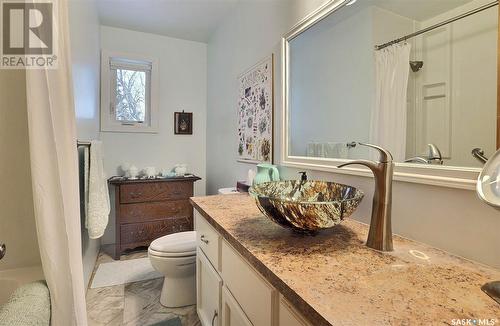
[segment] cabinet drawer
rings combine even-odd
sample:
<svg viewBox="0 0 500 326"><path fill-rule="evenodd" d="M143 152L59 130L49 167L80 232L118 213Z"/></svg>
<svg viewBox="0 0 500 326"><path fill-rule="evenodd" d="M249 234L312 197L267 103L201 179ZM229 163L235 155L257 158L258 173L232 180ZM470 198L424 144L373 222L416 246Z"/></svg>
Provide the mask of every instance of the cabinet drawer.
<svg viewBox="0 0 500 326"><path fill-rule="evenodd" d="M194 214L195 218L195 225L197 240L197 247L201 249L205 254L210 262L216 269L220 271L219 252L220 254L220 239L219 235L215 229L195 210Z"/></svg>
<svg viewBox="0 0 500 326"><path fill-rule="evenodd" d="M143 223L124 224L120 225L120 235L122 244L135 243L142 243L146 242L148 243L157 238L172 233L192 230L192 226L191 219L187 217L183 217L179 218L170 218L162 221Z"/></svg>
<svg viewBox="0 0 500 326"><path fill-rule="evenodd" d="M151 221L174 217L191 217L193 209L188 200L176 200L172 201L158 202L125 204L120 205L120 223L130 223L147 221Z"/></svg>
<svg viewBox="0 0 500 326"><path fill-rule="evenodd" d="M279 326L311 326L293 307L293 306L280 295L279 310Z"/></svg>
<svg viewBox="0 0 500 326"><path fill-rule="evenodd" d="M120 203L133 203L153 201L173 200L186 199L193 195L193 182L174 181L176 182L161 182L149 183L125 184L120 186Z"/></svg>
<svg viewBox="0 0 500 326"><path fill-rule="evenodd" d="M222 241L222 253L221 257L222 267L222 276L224 283L237 301L248 318L253 325L265 326L269 326L273 325L273 309L277 309L274 303L277 299L277 291L255 271L226 241Z"/></svg>

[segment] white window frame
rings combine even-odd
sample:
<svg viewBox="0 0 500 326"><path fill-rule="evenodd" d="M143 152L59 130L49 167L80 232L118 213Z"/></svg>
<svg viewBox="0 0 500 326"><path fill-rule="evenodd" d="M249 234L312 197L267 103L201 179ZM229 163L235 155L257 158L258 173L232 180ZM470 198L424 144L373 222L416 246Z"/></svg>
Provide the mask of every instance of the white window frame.
<svg viewBox="0 0 500 326"><path fill-rule="evenodd" d="M159 105L158 107L159 85L158 59L141 55L103 50L101 56L101 104L100 115L101 119L100 128L102 132L158 133L159 124L158 117ZM146 88L146 102L145 123L123 122L115 120L114 105L112 95L111 84L117 81L112 80L113 75L111 71L111 59L127 61L128 60L151 65L151 70L150 77L145 85L149 85L149 92Z"/></svg>

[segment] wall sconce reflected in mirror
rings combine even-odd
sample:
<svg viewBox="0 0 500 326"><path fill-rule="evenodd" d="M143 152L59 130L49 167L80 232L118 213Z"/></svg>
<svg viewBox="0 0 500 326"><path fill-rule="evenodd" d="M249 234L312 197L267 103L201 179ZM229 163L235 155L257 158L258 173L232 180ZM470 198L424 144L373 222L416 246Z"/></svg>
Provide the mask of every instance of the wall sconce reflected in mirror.
<svg viewBox="0 0 500 326"><path fill-rule="evenodd" d="M423 61L410 61L410 66L413 72L417 72L423 67L424 63Z"/></svg>

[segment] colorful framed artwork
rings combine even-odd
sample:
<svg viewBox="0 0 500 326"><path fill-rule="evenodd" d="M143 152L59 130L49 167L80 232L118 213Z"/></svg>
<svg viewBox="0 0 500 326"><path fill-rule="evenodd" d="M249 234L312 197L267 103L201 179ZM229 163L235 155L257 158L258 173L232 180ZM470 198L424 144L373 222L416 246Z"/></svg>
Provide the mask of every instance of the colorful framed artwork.
<svg viewBox="0 0 500 326"><path fill-rule="evenodd" d="M274 57L271 55L258 63L242 74L238 78L238 149L237 153L238 161L254 163L273 163L273 149L274 145L273 128L274 102L273 65Z"/></svg>
<svg viewBox="0 0 500 326"><path fill-rule="evenodd" d="M193 131L192 132L193 118L193 113L190 113L182 111L183 112L174 112L174 134L192 135Z"/></svg>

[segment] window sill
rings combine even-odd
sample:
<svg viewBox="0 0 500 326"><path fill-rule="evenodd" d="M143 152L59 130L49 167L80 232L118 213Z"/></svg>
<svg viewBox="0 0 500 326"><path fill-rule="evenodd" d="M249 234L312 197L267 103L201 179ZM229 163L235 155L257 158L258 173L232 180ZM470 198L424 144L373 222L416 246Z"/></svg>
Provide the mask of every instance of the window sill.
<svg viewBox="0 0 500 326"><path fill-rule="evenodd" d="M101 132L127 133L158 133L158 127L156 126L147 126L127 125L123 125L119 124L121 125L107 126L101 126Z"/></svg>

